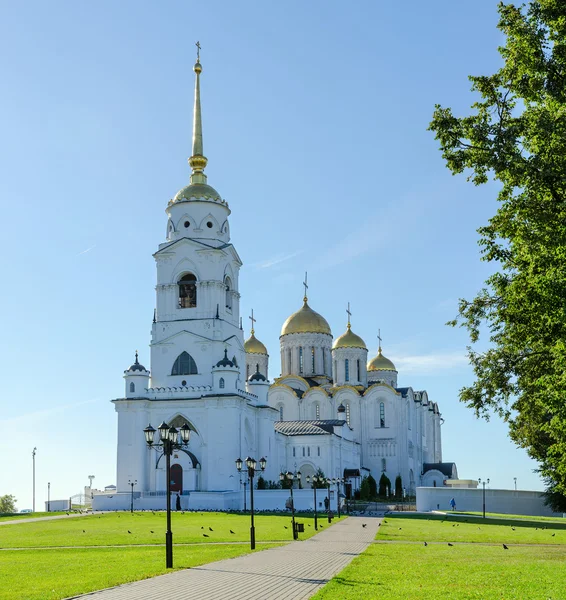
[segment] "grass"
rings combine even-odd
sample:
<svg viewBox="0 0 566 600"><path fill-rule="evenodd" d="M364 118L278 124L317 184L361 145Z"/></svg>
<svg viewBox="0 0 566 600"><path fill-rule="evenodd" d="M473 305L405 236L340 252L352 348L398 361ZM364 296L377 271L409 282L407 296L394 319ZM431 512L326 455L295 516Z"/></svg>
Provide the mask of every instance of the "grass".
<svg viewBox="0 0 566 600"><path fill-rule="evenodd" d="M35 550L11 551L0 551L0 600L56 600L150 577L172 571L165 568L165 555L163 546L148 547L59 549L39 552ZM215 561L251 553L248 545L203 545L202 547L184 546L174 548L174 564L176 569L192 567ZM256 551L277 545L272 544L262 546Z"/></svg>
<svg viewBox="0 0 566 600"><path fill-rule="evenodd" d="M18 513L0 513L0 522L4 521L34 518L50 516L56 516L65 514L67 513L64 511L52 512Z"/></svg>
<svg viewBox="0 0 566 600"><path fill-rule="evenodd" d="M516 519L534 521L546 521L553 522L562 523L566 524L566 519L562 517L558 516L540 516L520 515L501 513L492 513L486 512L486 517L489 517L505 519ZM459 515L464 515L483 516L483 512L459 512L457 511L450 514Z"/></svg>
<svg viewBox="0 0 566 600"><path fill-rule="evenodd" d="M164 512L124 512L33 522L21 524L5 525L0 528L0 548L64 547L75 546L137 545L164 543L164 535L166 528L166 517ZM248 515L216 513L176 513L172 515L172 527L175 544L194 543L248 541L249 537L250 520ZM256 541L292 541L292 532L290 516L255 515ZM314 534L314 520L309 517L301 517L296 520L305 524L305 534L299 534L299 539L306 539Z"/></svg>
<svg viewBox="0 0 566 600"><path fill-rule="evenodd" d="M132 514L125 512L3 525L0 529L0 600L55 600L150 577L167 572L165 566L164 534L166 527L165 513L140 512ZM178 570L249 553L249 515L214 513L174 513L172 517L172 529L174 533L174 565ZM257 551L292 541L291 516L258 515L255 519ZM314 534L313 518L302 515L296 520L305 524L305 534L299 534L299 539L306 539Z"/></svg>
<svg viewBox="0 0 566 600"><path fill-rule="evenodd" d="M365 600L370 598L419 600L496 598L500 599L557 600L566 598L566 571L563 567L566 556L566 531L563 524L536 521L479 519L466 523L464 518L454 516L388 515L384 520L376 538L377 542L393 542L373 544L315 596L316 600ZM508 550L503 549L503 542L508 546Z"/></svg>

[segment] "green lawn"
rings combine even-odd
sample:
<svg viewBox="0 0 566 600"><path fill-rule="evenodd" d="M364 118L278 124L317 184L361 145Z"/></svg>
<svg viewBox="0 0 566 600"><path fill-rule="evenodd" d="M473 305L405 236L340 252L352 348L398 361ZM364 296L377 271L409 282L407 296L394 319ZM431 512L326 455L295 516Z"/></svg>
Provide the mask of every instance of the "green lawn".
<svg viewBox="0 0 566 600"><path fill-rule="evenodd" d="M59 512L46 512L24 513L0 513L0 521L15 520L33 518L43 517L50 516L56 516L66 514L66 512L63 511Z"/></svg>
<svg viewBox="0 0 566 600"><path fill-rule="evenodd" d="M0 600L58 600L80 594L150 577L172 571L165 568L165 556L164 547L147 547L60 549L44 551L31 550L15 551L0 551ZM251 552L248 545L204 545L197 548L193 546L174 547L174 566L178 569L201 565L210 562L247 554ZM278 544L259 546L256 552Z"/></svg>
<svg viewBox="0 0 566 600"><path fill-rule="evenodd" d="M126 512L4 525L0 526L0 600L56 600L149 577L166 572L164 541L166 525L165 513L140 512L132 514ZM175 568L185 568L249 553L249 515L214 513L173 513L172 518ZM255 520L257 547L256 552L293 540L290 515L258 515ZM299 539L306 539L314 534L313 518L302 516L296 520L305 524L305 534L299 534ZM237 544L214 544L214 542L246 542ZM327 523L322 521L322 527L327 528Z"/></svg>
<svg viewBox="0 0 566 600"><path fill-rule="evenodd" d="M318 600L365 600L370 598L419 600L454 599L485 599L556 600L566 598L566 571L563 567L566 556L566 532L562 524L506 520L504 525L498 520L471 519L466 523L464 518L451 515L449 520L441 516L403 515L387 515L383 521L375 541L394 542L373 544L314 597ZM506 551L503 547L503 542L509 547Z"/></svg>
<svg viewBox="0 0 566 600"><path fill-rule="evenodd" d="M143 512L135 513L124 512L36 522L0 526L0 548L16 548L155 544L163 544L166 527L166 517L164 512ZM174 543L236 542L249 540L250 519L248 515L216 513L192 513L176 513L172 514L172 527ZM273 516L255 515L256 541L292 541L291 516ZM296 520L305 524L305 533L299 535L300 539L306 539L314 534L314 519L307 517L301 517Z"/></svg>
<svg viewBox="0 0 566 600"><path fill-rule="evenodd" d="M540 516L518 515L502 513L492 513L486 512L486 517L489 517L505 519L517 519L535 521L548 521L566 524L566 519L560 516ZM458 511L449 514L458 515L466 515L483 516L483 512L456 512Z"/></svg>

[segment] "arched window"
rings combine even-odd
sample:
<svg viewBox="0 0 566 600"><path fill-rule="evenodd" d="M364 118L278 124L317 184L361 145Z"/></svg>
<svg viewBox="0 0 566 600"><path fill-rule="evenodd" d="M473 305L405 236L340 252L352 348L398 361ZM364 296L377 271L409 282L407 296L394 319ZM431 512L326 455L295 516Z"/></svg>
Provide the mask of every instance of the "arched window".
<svg viewBox="0 0 566 600"><path fill-rule="evenodd" d="M361 372L360 365L360 361L358 358L357 363L357 381L360 382L361 380Z"/></svg>
<svg viewBox="0 0 566 600"><path fill-rule="evenodd" d="M385 427L385 407L383 402L381 402L380 405L380 427Z"/></svg>
<svg viewBox="0 0 566 600"><path fill-rule="evenodd" d="M130 382L130 384L129 389L130 393L134 393L135 391L135 386L134 382Z"/></svg>
<svg viewBox="0 0 566 600"><path fill-rule="evenodd" d="M316 373L315 366L315 349L313 346L311 349L311 370L312 374L315 374Z"/></svg>
<svg viewBox="0 0 566 600"><path fill-rule="evenodd" d="M176 359L171 372L171 375L185 375L198 374L198 370L195 362L191 355L184 351Z"/></svg>
<svg viewBox="0 0 566 600"><path fill-rule="evenodd" d="M289 375L292 371L292 358L291 349L289 349L288 352L288 364L287 373L289 373Z"/></svg>
<svg viewBox="0 0 566 600"><path fill-rule="evenodd" d="M315 405L315 417L318 421L320 418L320 404L317 402Z"/></svg>
<svg viewBox="0 0 566 600"><path fill-rule="evenodd" d="M301 346L299 349L299 373L302 374L303 374L304 370L304 362L303 349Z"/></svg>
<svg viewBox="0 0 566 600"><path fill-rule="evenodd" d="M220 378L219 383L219 388L223 389L224 387L225 389L225 382L224 378Z"/></svg>
<svg viewBox="0 0 566 600"><path fill-rule="evenodd" d="M189 273L184 275L178 282L179 292L179 308L193 308L197 306L197 298L196 277L191 273Z"/></svg>
<svg viewBox="0 0 566 600"><path fill-rule="evenodd" d="M350 405L348 402L346 405L346 421L349 426L350 424Z"/></svg>
<svg viewBox="0 0 566 600"><path fill-rule="evenodd" d="M349 367L349 359L345 359L345 381L348 382L349 382L350 378Z"/></svg>
<svg viewBox="0 0 566 600"><path fill-rule="evenodd" d="M279 420L282 421L283 421L283 414L284 416L283 410L283 406L281 403L279 406Z"/></svg>
<svg viewBox="0 0 566 600"><path fill-rule="evenodd" d="M227 275L224 280L225 288L225 300L226 308L230 310L232 309L232 286L230 278Z"/></svg>
<svg viewBox="0 0 566 600"><path fill-rule="evenodd" d="M323 365L322 374L325 375L326 373L326 352L324 348L322 350L322 357Z"/></svg>

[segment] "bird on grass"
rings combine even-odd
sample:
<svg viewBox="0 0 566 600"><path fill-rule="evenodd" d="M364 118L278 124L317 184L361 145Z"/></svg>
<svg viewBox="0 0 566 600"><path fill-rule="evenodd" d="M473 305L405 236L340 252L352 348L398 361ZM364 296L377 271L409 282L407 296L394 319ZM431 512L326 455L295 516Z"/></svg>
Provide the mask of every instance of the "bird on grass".
<svg viewBox="0 0 566 600"><path fill-rule="evenodd" d="M454 545L452 543L448 543L448 546L452 547Z"/></svg>
<svg viewBox="0 0 566 600"><path fill-rule="evenodd" d="M132 533L129 529L128 532L130 535Z"/></svg>
<svg viewBox="0 0 566 600"><path fill-rule="evenodd" d="M209 529L208 527L209 531L213 532L213 530L210 526Z"/></svg>
<svg viewBox="0 0 566 600"><path fill-rule="evenodd" d="M231 534L235 534L235 532L231 530L230 531Z"/></svg>
<svg viewBox="0 0 566 600"><path fill-rule="evenodd" d="M424 546L427 547L428 545L428 544L425 540L424 542Z"/></svg>
<svg viewBox="0 0 566 600"><path fill-rule="evenodd" d="M207 534L203 533L203 537L207 537L208 539L209 536Z"/></svg>
<svg viewBox="0 0 566 600"><path fill-rule="evenodd" d="M87 533L86 532L83 528L82 532L83 530L83 533Z"/></svg>
<svg viewBox="0 0 566 600"><path fill-rule="evenodd" d="M507 545L503 544L503 549L507 550L509 549Z"/></svg>
<svg viewBox="0 0 566 600"><path fill-rule="evenodd" d="M383 522L387 524L388 523L387 520L383 520L385 521Z"/></svg>
<svg viewBox="0 0 566 600"><path fill-rule="evenodd" d="M398 530L402 530L401 526L400 528L399 526Z"/></svg>
<svg viewBox="0 0 566 600"><path fill-rule="evenodd" d="M552 536L553 538L555 535L555 533L553 533Z"/></svg>
<svg viewBox="0 0 566 600"><path fill-rule="evenodd" d="M201 529L204 529L203 525L202 527L201 525Z"/></svg>
<svg viewBox="0 0 566 600"><path fill-rule="evenodd" d="M283 527L286 529L288 529L288 527L286 526Z"/></svg>
<svg viewBox="0 0 566 600"><path fill-rule="evenodd" d="M366 522L365 524L364 522L362 525L363 528L366 528L367 526Z"/></svg>
<svg viewBox="0 0 566 600"><path fill-rule="evenodd" d="M515 531L515 527L512 527L512 530Z"/></svg>
<svg viewBox="0 0 566 600"><path fill-rule="evenodd" d="M149 530L151 531L149 532L153 534L155 532L153 530Z"/></svg>

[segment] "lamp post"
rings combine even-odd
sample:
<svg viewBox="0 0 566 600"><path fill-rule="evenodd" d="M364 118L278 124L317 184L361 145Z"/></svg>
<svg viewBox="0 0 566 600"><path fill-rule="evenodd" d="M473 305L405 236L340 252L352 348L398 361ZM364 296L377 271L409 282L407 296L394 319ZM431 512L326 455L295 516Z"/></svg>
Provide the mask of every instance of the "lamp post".
<svg viewBox="0 0 566 600"><path fill-rule="evenodd" d="M314 524L315 530L318 530L317 517L317 512L316 485L321 479L315 475L311 476L307 474L306 479L307 484L312 482L312 487L314 494Z"/></svg>
<svg viewBox="0 0 566 600"><path fill-rule="evenodd" d="M296 529L295 518L295 513L293 493L293 486L295 480L300 480L301 476L301 472L299 471L295 473L289 471L285 473L280 473L280 478L281 482L286 481L290 481L291 505L292 515L292 519L293 539L296 540L298 539L298 533Z"/></svg>
<svg viewBox="0 0 566 600"><path fill-rule="evenodd" d="M333 482L335 482L337 486L337 513L339 519L341 517L340 506L340 484L344 482L343 478L338 477L334 480L333 478Z"/></svg>
<svg viewBox="0 0 566 600"><path fill-rule="evenodd" d="M174 450L182 449L188 445L190 437L190 429L186 423L178 430L164 422L158 428L160 438L158 442L154 441L156 430L150 425L144 429L145 438L149 449L154 448L158 451L161 450L166 458L166 484L167 502L166 501L167 517L166 546L166 568L173 568L173 549L171 525L171 470L170 459Z"/></svg>
<svg viewBox="0 0 566 600"><path fill-rule="evenodd" d="M328 523L331 523L330 498L330 486L332 482L330 478L329 477L326 481L328 498L328 512L327 510Z"/></svg>
<svg viewBox="0 0 566 600"><path fill-rule="evenodd" d="M486 482L488 485L490 481L489 477L487 480L482 481L481 478L478 478L478 483L481 483L483 486L483 518L485 519L485 490Z"/></svg>
<svg viewBox="0 0 566 600"><path fill-rule="evenodd" d="M35 446L32 452L33 470L33 502L32 509L34 513L35 511L35 458L37 449Z"/></svg>
<svg viewBox="0 0 566 600"><path fill-rule="evenodd" d="M253 481L257 467L257 463L255 459L247 456L245 463L247 469L250 482L250 514L251 518L250 535L250 546L252 550L255 549L255 537L254 514L254 505L253 492L254 488ZM243 465L241 458L239 458L235 461L237 470L241 473ZM261 471L264 471L266 467L266 460L263 456L259 462Z"/></svg>
<svg viewBox="0 0 566 600"><path fill-rule="evenodd" d="M47 508L47 512L50 512L50 482L48 482L48 497Z"/></svg>
<svg viewBox="0 0 566 600"><path fill-rule="evenodd" d="M131 481L133 480L129 480L128 483L131 487L131 512L133 515L134 492L134 487L137 483L137 480Z"/></svg>
<svg viewBox="0 0 566 600"><path fill-rule="evenodd" d="M243 482L239 482L243 485L244 489L244 511L245 513L247 509L246 504L246 490L247 482L245 478Z"/></svg>

